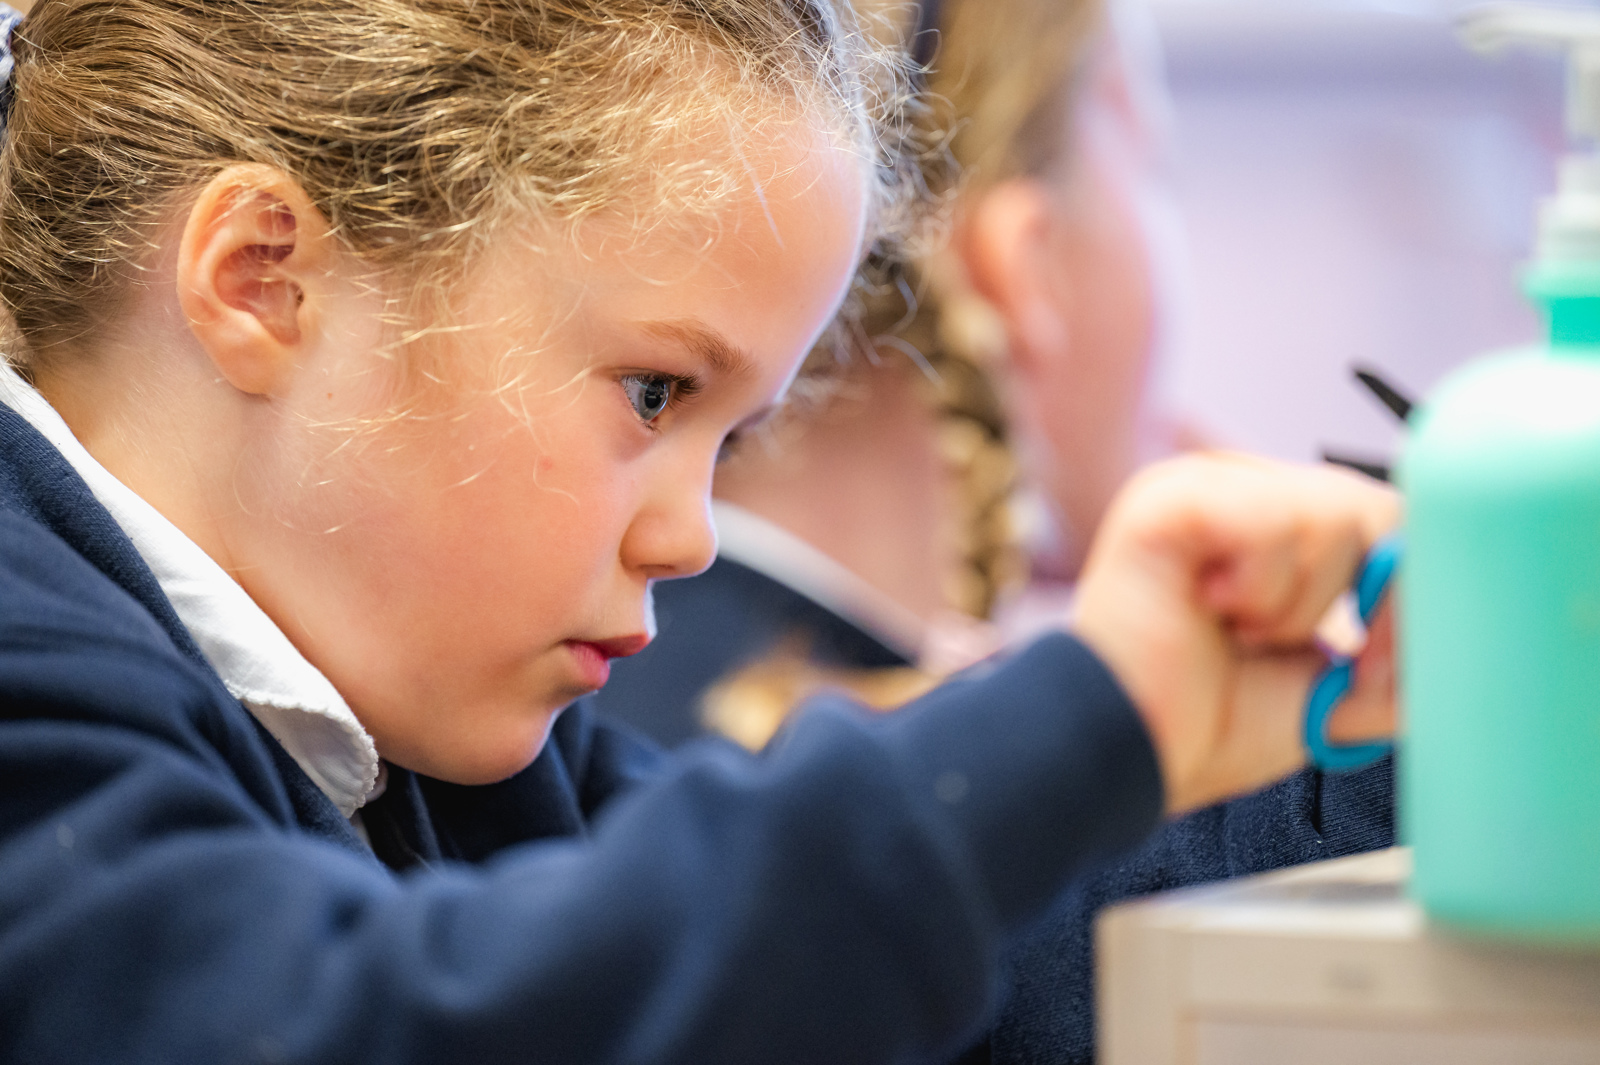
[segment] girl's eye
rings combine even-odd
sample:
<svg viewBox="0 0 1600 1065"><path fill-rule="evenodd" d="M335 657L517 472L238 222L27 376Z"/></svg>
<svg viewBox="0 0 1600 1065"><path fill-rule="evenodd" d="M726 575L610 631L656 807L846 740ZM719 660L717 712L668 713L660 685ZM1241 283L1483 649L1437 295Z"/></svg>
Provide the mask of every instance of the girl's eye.
<svg viewBox="0 0 1600 1065"><path fill-rule="evenodd" d="M632 375L621 379L621 383L636 414L643 422L650 423L665 410L673 398L674 380L668 377L657 375Z"/></svg>

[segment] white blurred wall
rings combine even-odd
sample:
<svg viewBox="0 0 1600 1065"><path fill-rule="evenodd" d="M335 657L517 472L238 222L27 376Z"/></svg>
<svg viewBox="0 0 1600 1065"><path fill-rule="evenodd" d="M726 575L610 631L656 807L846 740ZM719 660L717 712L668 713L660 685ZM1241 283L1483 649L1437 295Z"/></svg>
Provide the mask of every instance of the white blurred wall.
<svg viewBox="0 0 1600 1065"><path fill-rule="evenodd" d="M1424 391L1451 367L1479 352L1536 337L1539 322L1517 292L1517 270L1529 251L1535 202L1553 186L1553 158L1562 151L1560 63L1551 55L1489 60L1465 51L1452 37L1451 14L1463 5L1436 0L1377 4L1329 0L1151 0L1173 97L1173 177L1188 233L1186 288L1157 387L1165 403L1217 441L1287 458L1313 459L1323 446L1382 458L1393 453L1399 436L1394 421L1348 378L1352 361L1372 363L1412 390Z"/></svg>

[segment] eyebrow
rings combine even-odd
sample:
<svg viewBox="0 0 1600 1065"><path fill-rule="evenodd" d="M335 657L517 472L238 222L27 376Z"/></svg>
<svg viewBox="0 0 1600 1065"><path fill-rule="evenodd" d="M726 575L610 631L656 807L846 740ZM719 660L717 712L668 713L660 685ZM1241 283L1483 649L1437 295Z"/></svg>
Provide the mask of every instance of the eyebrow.
<svg viewBox="0 0 1600 1065"><path fill-rule="evenodd" d="M696 318L645 322L642 327L646 333L676 342L703 361L720 374L731 377L742 377L754 372L754 361L750 355L731 342L724 334Z"/></svg>

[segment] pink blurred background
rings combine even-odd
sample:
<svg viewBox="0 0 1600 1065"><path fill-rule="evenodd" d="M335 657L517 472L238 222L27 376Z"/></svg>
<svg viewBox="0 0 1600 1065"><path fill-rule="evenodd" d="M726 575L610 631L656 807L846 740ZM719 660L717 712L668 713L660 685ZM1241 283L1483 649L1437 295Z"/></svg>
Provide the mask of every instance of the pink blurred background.
<svg viewBox="0 0 1600 1065"><path fill-rule="evenodd" d="M1444 372L1477 353L1535 338L1540 324L1519 295L1517 274L1530 249L1535 202L1554 186L1554 159L1564 148L1561 120L1562 66L1554 54L1484 58L1456 43L1451 20L1466 4L1433 0L1150 0L1126 13L1159 40L1169 87L1169 175L1176 217L1153 220L1168 274L1166 326L1155 389L1160 404L1212 440L1286 458L1314 459L1323 447L1381 458L1394 453L1400 433L1392 418L1349 380L1351 362L1370 363L1413 392L1425 392Z"/></svg>

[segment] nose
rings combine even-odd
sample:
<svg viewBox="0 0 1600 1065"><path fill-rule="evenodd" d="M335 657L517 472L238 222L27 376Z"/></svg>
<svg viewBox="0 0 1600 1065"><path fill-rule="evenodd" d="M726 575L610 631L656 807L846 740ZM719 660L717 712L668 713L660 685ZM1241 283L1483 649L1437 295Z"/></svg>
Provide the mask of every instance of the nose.
<svg viewBox="0 0 1600 1065"><path fill-rule="evenodd" d="M704 474L661 483L649 493L630 523L622 544L622 561L625 566L651 579L667 579L690 576L702 572L710 566L716 555L717 539L710 511L710 473L708 469Z"/></svg>

